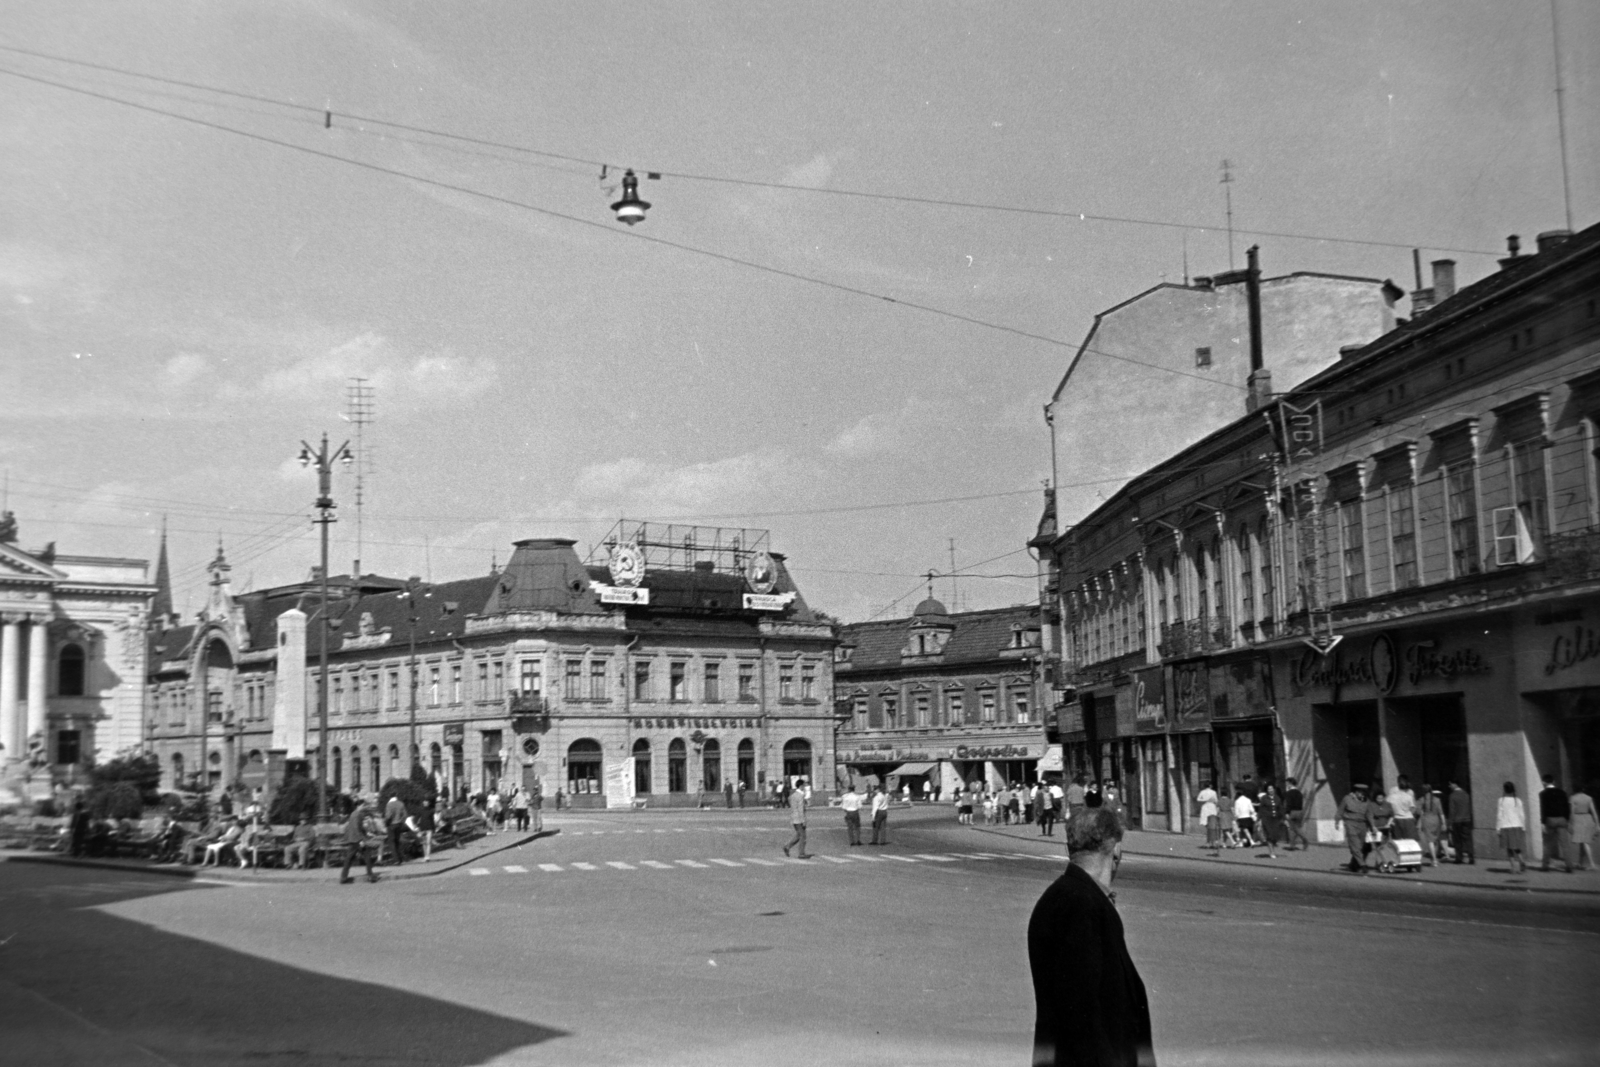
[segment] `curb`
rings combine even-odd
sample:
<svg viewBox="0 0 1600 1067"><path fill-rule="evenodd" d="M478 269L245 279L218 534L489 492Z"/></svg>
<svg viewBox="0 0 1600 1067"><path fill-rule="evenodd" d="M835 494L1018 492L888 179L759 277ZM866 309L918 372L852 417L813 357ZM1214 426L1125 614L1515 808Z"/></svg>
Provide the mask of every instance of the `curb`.
<svg viewBox="0 0 1600 1067"><path fill-rule="evenodd" d="M233 868L207 868L145 864L138 862L76 857L48 854L23 854L3 856L4 862L27 863L150 874L184 879L217 878L229 883L261 885L284 884L316 884L327 882L327 878L306 876L257 878ZM546 829L508 842L447 864L409 871L384 868L379 881L386 882L417 879L449 873L498 853L560 833L560 829Z"/></svg>
<svg viewBox="0 0 1600 1067"><path fill-rule="evenodd" d="M1401 883L1472 890L1487 890L1505 893L1517 893L1563 895L1579 899L1600 896L1600 888L1591 889L1489 884L1462 883L1451 881L1435 881L1412 875L1386 874L1379 879L1381 884ZM1341 873L1337 867L1328 870L1291 867L1275 867L1260 863L1231 861L1200 856L1187 856L1170 853L1139 850L1124 847L1124 854L1152 858L1192 862L1215 866L1236 867L1254 870L1268 870L1288 874L1337 876ZM973 829L1018 841L1017 836L976 825Z"/></svg>

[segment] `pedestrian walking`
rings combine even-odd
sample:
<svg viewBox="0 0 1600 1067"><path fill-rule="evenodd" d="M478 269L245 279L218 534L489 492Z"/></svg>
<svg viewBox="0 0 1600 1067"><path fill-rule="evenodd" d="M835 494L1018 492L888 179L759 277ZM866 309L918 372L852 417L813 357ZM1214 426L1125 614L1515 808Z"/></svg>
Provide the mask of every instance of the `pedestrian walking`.
<svg viewBox="0 0 1600 1067"><path fill-rule="evenodd" d="M527 830L529 823L529 799L522 787L518 786L513 793L510 804L516 830L522 832Z"/></svg>
<svg viewBox="0 0 1600 1067"><path fill-rule="evenodd" d="M1369 827L1367 838L1369 859L1375 868L1383 872L1392 872L1399 853L1392 845L1394 810L1383 790L1380 782L1375 784L1368 806Z"/></svg>
<svg viewBox="0 0 1600 1067"><path fill-rule="evenodd" d="M1231 797L1219 796L1218 805L1219 832L1223 848L1233 848L1242 847L1235 826L1234 806Z"/></svg>
<svg viewBox="0 0 1600 1067"><path fill-rule="evenodd" d="M1242 785L1237 788L1233 804L1234 819L1238 834L1245 847L1254 847L1260 844L1256 834L1256 806Z"/></svg>
<svg viewBox="0 0 1600 1067"><path fill-rule="evenodd" d="M1393 812L1392 834L1395 839L1410 840L1417 840L1417 798L1410 786L1407 775L1398 775L1395 785L1386 798Z"/></svg>
<svg viewBox="0 0 1600 1067"><path fill-rule="evenodd" d="M1595 868L1594 844L1597 832L1600 832L1600 818L1590 791L1581 786L1569 797L1570 815L1569 833L1572 845L1572 859L1579 870L1591 870Z"/></svg>
<svg viewBox="0 0 1600 1067"><path fill-rule="evenodd" d="M1066 871L1043 894L1033 910L1028 927L1029 960L1036 1002L1036 1017L1032 1058L1033 1067L1065 1067L1069 1065L1143 1065L1155 1063L1148 993L1126 946L1124 926L1115 906L1114 880L1121 853L1122 826L1115 814L1103 808L1071 814L1065 828L1069 861Z"/></svg>
<svg viewBox="0 0 1600 1067"><path fill-rule="evenodd" d="M421 843L424 861L431 859L431 853L437 825L434 811L435 805L434 799L430 797L425 803L422 810L414 819L414 831Z"/></svg>
<svg viewBox="0 0 1600 1067"><path fill-rule="evenodd" d="M972 793L964 784L962 786L957 787L956 800L958 815L958 823L965 825L972 825L973 801Z"/></svg>
<svg viewBox="0 0 1600 1067"><path fill-rule="evenodd" d="M1221 844L1219 810L1219 796L1210 783L1206 782L1195 798L1199 806L1198 816L1206 831L1206 848L1219 848Z"/></svg>
<svg viewBox="0 0 1600 1067"><path fill-rule="evenodd" d="M734 808L734 793L733 786L731 781L724 782L723 791L725 799L725 806L729 809Z"/></svg>
<svg viewBox="0 0 1600 1067"><path fill-rule="evenodd" d="M396 795L391 795L385 806L383 816L389 844L394 855L394 861L397 866L404 863L402 836L408 811L403 801Z"/></svg>
<svg viewBox="0 0 1600 1067"><path fill-rule="evenodd" d="M340 879L340 884L350 884L353 880L350 876L350 869L358 855L365 866L369 882L378 882L378 876L374 869L373 854L374 849L369 845L369 839L376 838L381 841L371 808L365 802L356 805L346 822L341 841L346 845L346 856Z"/></svg>
<svg viewBox="0 0 1600 1067"><path fill-rule="evenodd" d="M840 806L844 814L848 846L855 847L861 846L861 820L860 813L862 797L852 780L841 797ZM869 796L875 795L876 789L869 784Z"/></svg>
<svg viewBox="0 0 1600 1067"><path fill-rule="evenodd" d="M1454 853L1454 862L1459 865L1464 861L1475 865L1475 853L1473 815L1470 794L1456 782L1452 781L1448 785L1449 791L1446 802L1446 808L1451 847Z"/></svg>
<svg viewBox="0 0 1600 1067"><path fill-rule="evenodd" d="M1442 861L1441 848L1441 838L1445 830L1445 818L1440 793L1425 783L1421 788L1417 806L1417 840L1429 866L1436 866Z"/></svg>
<svg viewBox="0 0 1600 1067"><path fill-rule="evenodd" d="M1083 809L1086 804L1085 776L1080 773L1074 777L1071 783L1063 793L1067 808L1067 814L1069 818L1078 811Z"/></svg>
<svg viewBox="0 0 1600 1067"><path fill-rule="evenodd" d="M1503 794L1497 803L1496 828L1502 846L1507 854L1511 873L1516 874L1527 870L1524 858L1526 830L1526 814L1522 799L1517 795L1514 783L1507 781L1503 785Z"/></svg>
<svg viewBox="0 0 1600 1067"><path fill-rule="evenodd" d="M1268 850L1269 858L1276 858L1276 846L1283 836L1284 816L1284 802L1272 780L1262 784L1262 790L1257 810L1260 824L1260 832Z"/></svg>
<svg viewBox="0 0 1600 1067"><path fill-rule="evenodd" d="M745 796L747 789L747 785L745 781L741 779L738 783L737 791L738 807L742 810L745 806Z"/></svg>
<svg viewBox="0 0 1600 1067"><path fill-rule="evenodd" d="M1050 836L1054 835L1055 813L1047 785L1042 783L1037 787L1035 801L1036 817L1040 827L1041 835Z"/></svg>
<svg viewBox="0 0 1600 1067"><path fill-rule="evenodd" d="M797 782L798 788L791 789L788 800L794 835L782 849L785 856L790 856L790 849L798 845L798 858L803 859L811 858L806 849L806 817L807 805L805 785L807 780L802 776Z"/></svg>
<svg viewBox="0 0 1600 1067"><path fill-rule="evenodd" d="M1543 787L1538 795L1543 844L1542 871L1550 871L1553 857L1562 861L1567 874L1573 872L1573 863L1570 854L1570 830L1571 808L1569 795L1557 786L1552 775L1546 774L1542 776Z"/></svg>
<svg viewBox="0 0 1600 1067"><path fill-rule="evenodd" d="M889 844L887 837L887 820L889 804L889 798L887 792L879 791L873 795L871 803L872 837L870 844L880 846Z"/></svg>
<svg viewBox="0 0 1600 1067"><path fill-rule="evenodd" d="M1370 827L1369 805L1365 783L1357 782L1352 785L1351 790L1342 800L1335 816L1335 829L1342 827L1350 857L1346 868L1353 873L1363 873L1365 869L1365 858L1370 848L1367 838Z"/></svg>
<svg viewBox="0 0 1600 1067"><path fill-rule="evenodd" d="M1305 798L1294 777L1287 777L1284 798L1286 834L1286 850L1293 850L1298 839L1301 851L1309 848L1309 842L1303 831L1305 816Z"/></svg>

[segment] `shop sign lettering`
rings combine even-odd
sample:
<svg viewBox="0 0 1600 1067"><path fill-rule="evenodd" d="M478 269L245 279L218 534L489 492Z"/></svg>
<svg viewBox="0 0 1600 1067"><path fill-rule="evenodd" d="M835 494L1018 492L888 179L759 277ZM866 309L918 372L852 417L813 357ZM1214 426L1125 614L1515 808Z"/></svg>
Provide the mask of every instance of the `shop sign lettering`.
<svg viewBox="0 0 1600 1067"><path fill-rule="evenodd" d="M1324 655L1308 648L1295 663L1293 676L1296 686L1302 690L1315 688L1328 689L1354 683L1372 683L1373 679L1370 658L1341 659L1338 650Z"/></svg>
<svg viewBox="0 0 1600 1067"><path fill-rule="evenodd" d="M1161 672L1159 668L1134 673L1133 695L1136 726L1140 732L1163 732L1166 728L1167 720Z"/></svg>
<svg viewBox="0 0 1600 1067"><path fill-rule="evenodd" d="M1031 750L1031 746L1023 745L979 746L963 746L954 748L954 758L966 760L971 759L989 759L1030 758L1038 754Z"/></svg>
<svg viewBox="0 0 1600 1067"><path fill-rule="evenodd" d="M1476 649L1464 648L1441 654L1429 645L1412 645L1404 652L1408 680L1413 686L1427 678L1436 676L1443 679L1449 679L1465 675L1487 674L1490 669L1488 664Z"/></svg>
<svg viewBox="0 0 1600 1067"><path fill-rule="evenodd" d="M756 720L752 718L678 717L632 718L633 729L668 729L691 728L711 729L722 728L732 729L741 728L755 728Z"/></svg>
<svg viewBox="0 0 1600 1067"><path fill-rule="evenodd" d="M1182 725L1194 725L1203 724L1207 721L1210 705L1209 672L1203 664L1192 663L1175 666L1174 671L1175 721Z"/></svg>
<svg viewBox="0 0 1600 1067"><path fill-rule="evenodd" d="M464 740L464 722L444 723L443 738L445 744L462 744Z"/></svg>
<svg viewBox="0 0 1600 1067"><path fill-rule="evenodd" d="M1571 635L1557 635L1552 642L1550 658L1544 667L1544 674L1551 675L1592 659L1600 658L1600 634L1584 626L1575 626Z"/></svg>

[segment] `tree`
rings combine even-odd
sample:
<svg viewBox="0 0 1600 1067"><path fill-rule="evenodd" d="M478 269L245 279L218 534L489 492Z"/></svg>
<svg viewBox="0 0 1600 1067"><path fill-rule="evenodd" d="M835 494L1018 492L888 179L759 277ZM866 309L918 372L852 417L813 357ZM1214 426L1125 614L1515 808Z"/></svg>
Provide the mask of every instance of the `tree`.
<svg viewBox="0 0 1600 1067"><path fill-rule="evenodd" d="M130 781L114 781L96 784L87 792L86 801L90 817L97 819L138 819L143 815L144 800L139 788Z"/></svg>
<svg viewBox="0 0 1600 1067"><path fill-rule="evenodd" d="M126 754L90 769L91 780L95 787L108 786L118 783L128 783L138 792L142 804L153 805L159 802L159 785L162 773L159 757L153 754Z"/></svg>
<svg viewBox="0 0 1600 1067"><path fill-rule="evenodd" d="M407 778L392 778L385 782L379 793L378 802L380 810L385 806L391 796L398 796L410 813L421 813L432 798L432 790L409 777Z"/></svg>
<svg viewBox="0 0 1600 1067"><path fill-rule="evenodd" d="M319 793L317 783L307 778L297 777L286 781L274 796L268 812L268 823L278 825L293 824L304 818L311 821L315 820L318 808Z"/></svg>

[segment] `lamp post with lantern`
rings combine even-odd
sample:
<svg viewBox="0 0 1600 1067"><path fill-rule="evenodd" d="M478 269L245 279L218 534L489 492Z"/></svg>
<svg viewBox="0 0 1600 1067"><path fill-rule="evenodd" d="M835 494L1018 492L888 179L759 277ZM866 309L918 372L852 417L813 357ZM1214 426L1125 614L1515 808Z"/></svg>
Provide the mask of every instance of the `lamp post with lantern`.
<svg viewBox="0 0 1600 1067"><path fill-rule="evenodd" d="M327 433L323 433L319 448L315 449L304 441L298 458L303 468L316 464L318 475L318 496L314 504L319 514L312 521L321 527L319 580L322 619L319 628L318 728L319 732L317 767L319 820L328 816L327 782L328 778L328 631L332 621L327 612L329 595L328 586L329 525L336 521L333 513L336 507L331 495L331 478L334 464L341 461L348 465L355 459L347 441L330 453Z"/></svg>

